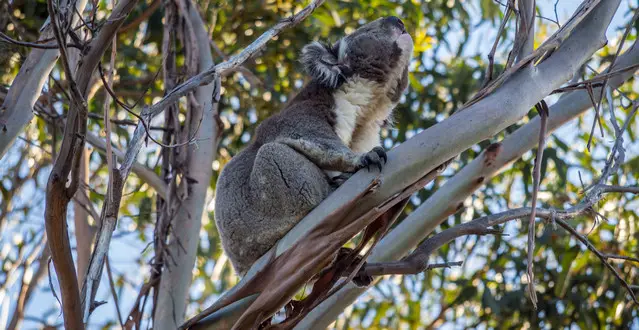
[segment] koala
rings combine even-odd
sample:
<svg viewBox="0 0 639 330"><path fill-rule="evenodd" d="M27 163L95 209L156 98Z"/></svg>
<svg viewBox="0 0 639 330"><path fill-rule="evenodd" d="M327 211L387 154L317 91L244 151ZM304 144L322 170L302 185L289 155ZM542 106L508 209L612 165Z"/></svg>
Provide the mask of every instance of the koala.
<svg viewBox="0 0 639 330"><path fill-rule="evenodd" d="M242 277L253 263L266 252L307 214L335 189L336 183L332 176L342 173L351 174L363 168L381 168L386 159L385 151L380 145L380 129L389 119L408 83L408 68L413 50L413 40L398 17L384 17L364 25L332 45L315 42L303 47L300 60L311 79L281 112L266 119L258 127L250 144L230 160L222 170L217 183L215 199L215 219L223 247L237 273Z"/></svg>

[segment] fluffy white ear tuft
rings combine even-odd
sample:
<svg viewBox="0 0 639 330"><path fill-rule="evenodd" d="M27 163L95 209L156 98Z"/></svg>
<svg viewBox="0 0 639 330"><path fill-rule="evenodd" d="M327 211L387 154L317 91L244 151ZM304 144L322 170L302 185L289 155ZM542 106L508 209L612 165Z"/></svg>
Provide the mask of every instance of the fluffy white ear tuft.
<svg viewBox="0 0 639 330"><path fill-rule="evenodd" d="M316 41L303 47L300 60L308 74L315 80L326 87L333 88L339 87L345 80L348 74L348 67L341 64L338 57L339 43L336 46L326 45Z"/></svg>

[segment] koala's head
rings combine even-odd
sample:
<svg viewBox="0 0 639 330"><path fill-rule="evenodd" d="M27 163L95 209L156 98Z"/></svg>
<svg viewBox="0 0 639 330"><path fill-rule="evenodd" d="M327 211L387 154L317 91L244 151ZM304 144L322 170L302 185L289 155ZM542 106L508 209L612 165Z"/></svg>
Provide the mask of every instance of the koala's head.
<svg viewBox="0 0 639 330"><path fill-rule="evenodd" d="M351 34L330 45L314 42L304 47L302 51L301 61L309 75L318 83L328 88L337 88L349 78L355 76L380 83L395 88L401 93L407 86L408 66L413 52L413 41L411 37L406 31L403 23L399 18L392 16L378 19L362 26Z"/></svg>

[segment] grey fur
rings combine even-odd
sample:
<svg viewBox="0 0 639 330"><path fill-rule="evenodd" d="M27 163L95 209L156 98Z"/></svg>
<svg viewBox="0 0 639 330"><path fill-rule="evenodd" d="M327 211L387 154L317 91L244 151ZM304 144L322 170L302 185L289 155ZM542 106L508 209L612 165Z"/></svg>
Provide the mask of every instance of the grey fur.
<svg viewBox="0 0 639 330"><path fill-rule="evenodd" d="M403 24L397 18L390 17L376 20L359 28L352 34L344 38L333 47L315 43L305 46L300 59L313 80L280 112L260 124L251 143L225 166L218 180L215 201L215 219L224 250L238 273L243 276L253 262L267 251L311 210L330 194L334 188L334 183L326 174L331 172L352 173L364 167L381 168L386 156L379 144L379 130L381 123L388 117L407 84L407 67L412 51L412 41L404 36ZM405 49L399 47L399 35L403 36L402 45ZM352 94L366 91L366 97Z"/></svg>

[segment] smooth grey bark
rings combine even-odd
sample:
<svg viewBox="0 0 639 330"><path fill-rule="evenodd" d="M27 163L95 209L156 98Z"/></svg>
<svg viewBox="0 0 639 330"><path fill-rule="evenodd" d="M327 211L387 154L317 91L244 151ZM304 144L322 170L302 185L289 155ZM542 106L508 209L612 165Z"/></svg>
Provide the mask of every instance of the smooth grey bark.
<svg viewBox="0 0 639 330"><path fill-rule="evenodd" d="M524 116L534 105L570 79L581 65L591 57L593 53L606 43L605 32L621 0L606 0L599 3L552 54L536 66L529 65L520 69L491 94L463 110L463 115L456 114L422 132L404 143L389 151L387 164L382 173L381 183L374 193L365 196L353 210L352 217L357 217L423 176L441 164L454 157L478 142L489 139ZM379 173L360 171L354 175L294 227L274 248L277 256L282 253L324 218L366 187ZM309 316L297 328L325 328L344 308L334 309L320 317ZM199 322L195 329L215 329L219 321L227 321L227 306ZM251 268L239 284L227 294L242 286L258 272L268 261L266 257L261 257ZM352 302L360 292L339 298ZM244 299L247 305L254 300ZM335 303L335 298L325 304ZM310 317L317 321L308 321ZM270 251L264 256L271 256Z"/></svg>
<svg viewBox="0 0 639 330"><path fill-rule="evenodd" d="M32 120L34 115L33 110L34 105L41 92L42 88L55 64L59 56L59 50L55 49L42 49L34 48L30 52L20 69L18 74L13 81L10 89L0 109L0 160L27 124ZM61 0L60 7L68 6L75 2L77 12L82 13L87 3L87 0ZM48 19L40 30L44 29L41 34L39 40L44 40L54 37L51 26ZM78 16L73 14L73 27L78 20ZM77 61L72 61L74 71L77 65Z"/></svg>
<svg viewBox="0 0 639 330"><path fill-rule="evenodd" d="M78 286L82 285L84 276L88 267L91 254L91 250L92 242L94 237L95 229L89 225L89 212L84 205L75 200L73 203L74 211L74 223L76 243L76 267L78 275ZM75 198L81 200L91 203L86 196L88 196L89 160L90 152L85 148L80 152L83 152L78 179L82 183L75 194ZM98 221L98 219L93 220Z"/></svg>
<svg viewBox="0 0 639 330"><path fill-rule="evenodd" d="M170 254L175 258L170 258L163 270L161 277L154 321L154 329L163 330L172 330L176 328L183 322L192 278L192 272L195 262L202 216L209 216L204 213L207 192L212 175L212 163L215 158L217 147L217 124L215 118L217 111L217 106L212 97L215 90L215 81L197 88L195 92L196 99L201 108L202 121L196 136L196 144L188 144L188 176L197 182L188 182L182 179L181 185L188 185L188 197L180 201L174 201L179 206L172 220L172 228L170 241L168 247ZM196 38L199 52L199 69L204 70L214 65L212 58L208 35L206 28L195 5L191 4L189 8L189 14ZM192 114L193 120L191 124L192 129L197 129L198 114Z"/></svg>

